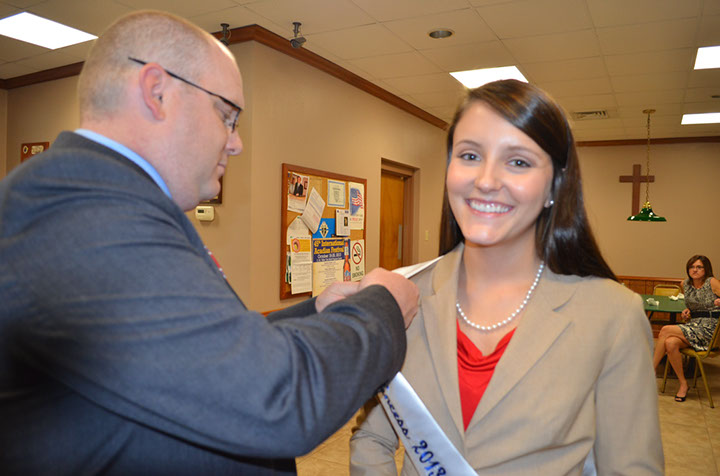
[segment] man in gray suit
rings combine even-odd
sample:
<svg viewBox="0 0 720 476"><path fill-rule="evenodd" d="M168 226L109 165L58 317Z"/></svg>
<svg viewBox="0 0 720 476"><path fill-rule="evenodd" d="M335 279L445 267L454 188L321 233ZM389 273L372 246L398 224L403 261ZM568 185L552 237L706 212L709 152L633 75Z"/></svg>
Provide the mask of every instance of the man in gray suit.
<svg viewBox="0 0 720 476"><path fill-rule="evenodd" d="M240 153L242 144L235 127L244 102L241 77L231 53L205 32L179 18L157 12L137 12L117 21L94 45L79 80L81 129L61 133L49 151L17 167L0 184L0 473L5 474L109 474L113 475L294 474L294 457L306 453L341 426L371 394L397 372L405 358L405 330L417 309L417 289L404 278L384 270L372 271L361 283L338 283L316 298L267 316L247 310L223 277L184 212L216 194L229 157Z"/></svg>

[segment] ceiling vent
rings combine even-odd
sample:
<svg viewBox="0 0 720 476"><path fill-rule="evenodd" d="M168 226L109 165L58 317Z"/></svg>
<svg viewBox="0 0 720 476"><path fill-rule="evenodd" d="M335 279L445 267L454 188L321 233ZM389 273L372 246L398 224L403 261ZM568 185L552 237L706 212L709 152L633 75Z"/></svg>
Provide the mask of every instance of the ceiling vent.
<svg viewBox="0 0 720 476"><path fill-rule="evenodd" d="M605 119L609 118L608 110L595 110L593 111L587 111L573 112L572 115L575 120L579 121L586 120Z"/></svg>

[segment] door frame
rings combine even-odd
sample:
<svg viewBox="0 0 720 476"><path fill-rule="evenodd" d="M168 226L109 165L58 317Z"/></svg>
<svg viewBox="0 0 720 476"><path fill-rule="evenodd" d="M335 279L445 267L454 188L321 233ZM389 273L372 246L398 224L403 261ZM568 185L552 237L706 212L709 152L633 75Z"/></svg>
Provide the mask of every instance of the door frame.
<svg viewBox="0 0 720 476"><path fill-rule="evenodd" d="M415 241L413 238L416 234L415 229L417 222L415 215L417 209L415 188L417 183L416 176L419 172L418 168L413 167L383 158L381 160L381 174L387 174L397 176L403 178L404 184L403 194L404 208L403 213L402 252L402 265L406 266L414 263L416 259L415 252Z"/></svg>

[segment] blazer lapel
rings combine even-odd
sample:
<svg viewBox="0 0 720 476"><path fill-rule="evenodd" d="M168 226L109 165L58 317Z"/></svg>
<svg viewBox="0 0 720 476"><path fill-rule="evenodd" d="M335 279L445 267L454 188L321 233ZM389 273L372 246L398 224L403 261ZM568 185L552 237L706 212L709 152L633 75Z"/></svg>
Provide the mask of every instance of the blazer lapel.
<svg viewBox="0 0 720 476"><path fill-rule="evenodd" d="M488 387L477 408L470 425L471 426L484 417L507 395L518 382L542 357L571 322L569 318L555 310L568 301L576 289L576 284L562 282L562 277L557 275L546 269L503 356L498 363Z"/></svg>
<svg viewBox="0 0 720 476"><path fill-rule="evenodd" d="M438 383L461 440L464 434L462 414L459 392L459 384L457 362L457 341L455 307L458 270L462 255L463 246L459 246L438 262L433 273L432 280L433 293L422 299L423 319L431 358L433 362Z"/></svg>

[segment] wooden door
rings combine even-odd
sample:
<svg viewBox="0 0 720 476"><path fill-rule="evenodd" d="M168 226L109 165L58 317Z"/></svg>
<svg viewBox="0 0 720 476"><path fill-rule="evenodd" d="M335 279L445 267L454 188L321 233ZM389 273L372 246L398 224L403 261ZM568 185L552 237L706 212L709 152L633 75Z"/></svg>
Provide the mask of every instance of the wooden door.
<svg viewBox="0 0 720 476"><path fill-rule="evenodd" d="M380 267L391 270L403 266L403 241L404 232L403 228L405 212L405 177L383 171L381 175L380 244Z"/></svg>

